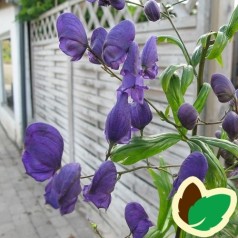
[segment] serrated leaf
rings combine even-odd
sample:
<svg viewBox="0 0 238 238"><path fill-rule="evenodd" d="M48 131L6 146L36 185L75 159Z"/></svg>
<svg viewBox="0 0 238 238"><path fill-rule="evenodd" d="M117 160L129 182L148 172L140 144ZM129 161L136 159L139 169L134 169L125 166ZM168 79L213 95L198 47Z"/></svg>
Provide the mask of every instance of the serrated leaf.
<svg viewBox="0 0 238 238"><path fill-rule="evenodd" d="M190 65L186 65L188 66L184 66L183 71L181 78L181 89L182 95L184 95L187 89L193 81L194 76L193 67Z"/></svg>
<svg viewBox="0 0 238 238"><path fill-rule="evenodd" d="M204 142L209 145L224 149L228 151L234 155L234 156L238 157L238 146L235 144L227 140L221 139L219 139L211 137L198 136L194 136L193 138Z"/></svg>
<svg viewBox="0 0 238 238"><path fill-rule="evenodd" d="M229 40L230 39L231 39L238 30L238 4L233 12L229 22L227 26L226 33L226 34Z"/></svg>
<svg viewBox="0 0 238 238"><path fill-rule="evenodd" d="M161 79L161 84L164 92L166 93L168 91L170 83L170 81L176 70L177 70L182 67L184 66L182 65L171 65L169 66L163 71L159 77L160 81Z"/></svg>
<svg viewBox="0 0 238 238"><path fill-rule="evenodd" d="M208 166L209 168L205 179L206 183L206 187L209 189L220 187L226 187L227 183L227 180L225 172L222 166L219 161L214 154L207 144L193 137L188 140L193 143L188 143L189 146L196 144L202 151L202 152L206 157L208 161Z"/></svg>
<svg viewBox="0 0 238 238"><path fill-rule="evenodd" d="M194 228L201 231L207 231L211 228L216 226L222 221L222 217L227 211L230 205L231 199L229 195L223 194L218 194L208 197L204 197L200 199L189 209L188 218L188 224L192 226Z"/></svg>
<svg viewBox="0 0 238 238"><path fill-rule="evenodd" d="M202 88L201 88L198 96L193 105L194 107L198 112L199 113L201 112L205 105L210 91L211 91L211 87L210 84L206 83L203 83Z"/></svg>
<svg viewBox="0 0 238 238"><path fill-rule="evenodd" d="M227 38L226 34L220 31L218 31L214 44L210 47L209 48L208 54L207 54L206 58L208 59L212 59L216 58L221 55L228 42L228 38Z"/></svg>
<svg viewBox="0 0 238 238"><path fill-rule="evenodd" d="M178 38L168 35L161 35L163 36L158 36L157 41L159 43L168 43L173 44L178 46L181 50L182 51L187 63L189 64L189 59L187 55L186 49L185 49L183 44L182 43Z"/></svg>
<svg viewBox="0 0 238 238"><path fill-rule="evenodd" d="M121 163L127 165L133 164L141 160L145 159L162 152L163 151L174 145L181 140L181 136L177 134L173 133L163 133L165 134L161 134L148 137L134 137L129 144L123 145L119 145L113 148L112 152L111 153L111 157L112 161Z"/></svg>

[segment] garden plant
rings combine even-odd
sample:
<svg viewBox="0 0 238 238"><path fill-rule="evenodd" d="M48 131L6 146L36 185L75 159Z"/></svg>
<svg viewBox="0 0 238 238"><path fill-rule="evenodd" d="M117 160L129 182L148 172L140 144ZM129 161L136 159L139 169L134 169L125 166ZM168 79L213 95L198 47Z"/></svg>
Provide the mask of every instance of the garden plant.
<svg viewBox="0 0 238 238"><path fill-rule="evenodd" d="M190 176L194 176L204 183L206 189L221 188L228 188L237 191L234 181L238 178L238 148L237 144L238 134L238 92L226 75L214 73L208 82L204 82L204 68L207 60L215 60L222 66L222 52L238 30L238 6L234 11L229 21L216 31L208 32L197 39L197 45L191 56L174 24L172 11L180 1L169 5L159 4L154 0L149 0L144 3L129 3L143 8L145 14L149 21L169 21L178 36L154 35L149 37L141 50L135 40L135 26L133 22L125 19L108 31L102 27L94 29L91 35L86 35L84 27L80 20L71 13L64 13L59 16L56 23L60 49L74 61L80 60L87 50L89 62L97 65L109 75L108 80L121 80L119 87L114 89L117 100L115 105L108 114L105 124L105 138L108 143L108 149L105 153L105 160L100 166L94 175L82 176L80 163L71 163L62 165L62 157L64 145L63 139L58 130L49 124L38 122L29 125L26 130L22 160L28 175L41 182L48 180L45 190L45 201L63 215L73 212L78 199L92 203L98 208L108 209L111 202L111 194L123 174L135 171L147 170L150 175L159 197L158 220L153 223L140 203L134 202L128 203L125 208L125 220L129 227L128 232L124 237L142 238L189 237L194 237L177 226L172 217L171 206L172 200L182 182ZM172 166L160 157L153 164L150 159L181 141L186 144L190 152L179 168L178 174L174 175L170 170ZM159 72L159 67L157 47L161 43L175 44L184 54L184 62L178 65L168 65L164 71ZM200 117L210 93L227 107L223 117L213 122L205 122ZM159 80L167 100L168 105L165 111L161 111L149 100L144 95L145 90L150 90L147 84L148 80ZM144 136L142 131L152 121L152 110L162 120L174 127L174 132ZM214 236L219 237L238 237L238 209L236 209L228 224ZM122 0L87 0L104 7L110 5L117 10L127 7L128 1ZM215 125L219 129L213 137L198 136L198 127L202 125ZM192 83L196 84L197 94L192 105L185 101L185 94ZM80 181L85 178L91 178L91 183L81 188ZM98 236L103 237L103 229L95 227ZM117 171L116 163L124 165L125 170ZM137 166L137 162L145 160L145 166ZM204 229L210 229L205 220ZM126 167L133 164L133 168ZM78 197L82 193L83 199Z"/></svg>

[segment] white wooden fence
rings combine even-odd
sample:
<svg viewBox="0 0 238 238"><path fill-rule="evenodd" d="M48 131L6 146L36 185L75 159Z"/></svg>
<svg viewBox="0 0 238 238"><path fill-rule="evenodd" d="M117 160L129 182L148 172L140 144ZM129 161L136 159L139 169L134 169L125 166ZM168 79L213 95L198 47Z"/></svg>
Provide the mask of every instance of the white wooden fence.
<svg viewBox="0 0 238 238"><path fill-rule="evenodd" d="M111 11L110 7L99 8L97 4L93 5L85 1L70 0L41 16L38 20L31 22L31 46L33 66L33 72L34 119L38 121L46 121L57 126L65 140L64 162L77 161L82 165L84 175L93 174L105 157L107 146L104 136L104 125L106 117L115 102L115 92L119 83L101 70L100 66L91 64L85 56L81 61L71 63L69 58L58 49L58 42L55 22L60 13L67 11L75 13L82 21L89 36L92 29L99 26L112 27L122 19L132 19L136 24L136 41L142 46L151 35L175 35L169 23L163 20L155 23L149 22L138 23L142 9L138 7L133 16L127 8L120 12ZM80 202L80 204L89 218L98 224L104 232L106 237L124 237L129 233L123 217L125 204L132 201L140 202L145 208L152 220L156 221L158 203L157 194L146 171L138 171L131 174L123 175L117 184L113 196L112 203L107 212L99 211L91 206ZM198 13L190 14L198 1L190 0L185 4L178 5L175 9L178 17L174 19L174 23L178 29L190 53L193 51L198 36L204 31L205 22L204 14L208 5L205 0L199 0L198 5ZM158 45L160 72L171 63L177 64L185 61L179 49L171 45ZM152 100L155 105L162 109L166 108L166 101L158 80L148 82L151 89L147 92L147 97ZM178 144L163 155L166 160L176 164L180 163L188 153L188 148L183 144ZM153 121L144 133L151 134L172 131L171 126L163 122L154 114ZM192 102L195 91L193 85L186 97L186 102ZM98 12L102 12L100 19L96 16ZM159 159L155 157L154 162ZM123 168L118 166L119 170Z"/></svg>

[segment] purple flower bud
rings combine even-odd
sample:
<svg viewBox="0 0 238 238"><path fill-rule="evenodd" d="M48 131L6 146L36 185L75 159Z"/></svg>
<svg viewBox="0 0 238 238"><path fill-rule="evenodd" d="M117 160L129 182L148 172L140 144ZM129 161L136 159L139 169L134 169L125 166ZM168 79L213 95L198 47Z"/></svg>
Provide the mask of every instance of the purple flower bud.
<svg viewBox="0 0 238 238"><path fill-rule="evenodd" d="M211 80L211 86L214 92L218 98L219 101L223 103L228 102L233 98L235 93L235 89L233 85L230 80L225 77L224 75L220 74L213 74Z"/></svg>
<svg viewBox="0 0 238 238"><path fill-rule="evenodd" d="M92 63L96 64L100 64L100 63L97 58L101 59L102 57L102 51L103 45L107 35L107 31L102 27L98 27L100 28L95 29L92 34L91 41L91 42L90 46L93 52L93 53L90 52L88 53L89 57L89 61ZM95 56L96 54L96 58Z"/></svg>
<svg viewBox="0 0 238 238"><path fill-rule="evenodd" d="M218 129L215 133L215 137L219 139L221 139L221 131L219 130Z"/></svg>
<svg viewBox="0 0 238 238"><path fill-rule="evenodd" d="M158 3L154 0L149 0L145 3L144 8L144 12L148 19L149 20L154 22L159 20L160 18L160 9Z"/></svg>
<svg viewBox="0 0 238 238"><path fill-rule="evenodd" d="M152 222L150 221L148 216L144 209L140 204L135 202L131 202L126 205L125 212L125 218L131 233L132 233L133 238L143 238L147 233L149 229L149 227L153 226Z"/></svg>
<svg viewBox="0 0 238 238"><path fill-rule="evenodd" d="M130 107L128 101L128 94L126 93L120 93L118 97L116 105L112 108L111 112L108 115L106 121L105 129L105 133L107 141L111 144L121 144L128 143L131 137L131 126Z"/></svg>
<svg viewBox="0 0 238 238"><path fill-rule="evenodd" d="M146 79L153 79L157 76L158 72L158 67L156 64L157 60L158 62L157 46L156 41L157 43L157 37L153 36L149 38L145 44L143 49L141 58L142 68L142 76Z"/></svg>
<svg viewBox="0 0 238 238"><path fill-rule="evenodd" d="M134 102L132 103L130 109L131 107L131 123L133 127L139 129L139 130L143 130L145 126L149 124L151 122L152 118L152 114L149 106L147 102L145 101L144 100L143 104L137 103L139 102Z"/></svg>
<svg viewBox="0 0 238 238"><path fill-rule="evenodd" d="M195 108L191 105L187 103L185 103L181 105L178 111L178 117L183 127L187 128L185 129L191 130L195 127L198 117L198 113Z"/></svg>
<svg viewBox="0 0 238 238"><path fill-rule="evenodd" d="M196 177L202 181L204 180L208 169L208 165L206 157L201 153L199 152L193 152L185 159L181 166L179 171L178 176L174 181L172 190L170 193L169 197L171 197L175 194L179 187L182 183L185 180L189 177L191 176L195 176Z"/></svg>
<svg viewBox="0 0 238 238"><path fill-rule="evenodd" d="M231 111L227 113L224 120L222 124L222 127L226 132L231 141L238 138L238 116L235 112Z"/></svg>
<svg viewBox="0 0 238 238"><path fill-rule="evenodd" d="M67 55L71 57L72 57L72 61L80 60L87 48L88 43L87 38L87 36L84 28L81 22L74 14L70 13L63 13L58 17L57 21L57 25L58 36L60 43L59 48Z"/></svg>
<svg viewBox="0 0 238 238"><path fill-rule="evenodd" d="M69 163L71 164L67 164L60 170L59 174L56 174L47 185L45 189L45 195L46 204L50 204L53 208L57 209L60 208L60 211L61 215L67 214L73 212L76 203L78 199L78 195L79 195L81 191L80 180L81 172L81 168L79 164L77 163Z"/></svg>
<svg viewBox="0 0 238 238"><path fill-rule="evenodd" d="M110 5L116 9L119 10L123 9L125 5L125 0L99 0L99 6L106 6ZM87 0L87 1L92 3L96 2L96 0Z"/></svg>
<svg viewBox="0 0 238 238"><path fill-rule="evenodd" d="M130 21L128 20L124 20L111 29L106 38L103 48L103 58L106 64L113 69L118 69L120 64L124 62L130 45L133 41L135 37L135 28L134 24Z"/></svg>
<svg viewBox="0 0 238 238"><path fill-rule="evenodd" d="M50 125L43 123L34 123L27 127L25 134L24 146L25 148L24 152L22 156L22 161L26 170L26 173L32 177L37 181L44 181L49 178L53 176L56 171L61 167L61 162L64 145L62 136L60 134L57 129Z"/></svg>
<svg viewBox="0 0 238 238"><path fill-rule="evenodd" d="M92 181L90 185L88 185L84 186L83 191L83 195L85 199L86 202L92 202L99 210L99 208L103 208L108 209L109 206L111 202L111 193L113 192L117 179L117 171L115 166L113 162L109 161L104 161L106 162L102 163L98 170L96 171Z"/></svg>

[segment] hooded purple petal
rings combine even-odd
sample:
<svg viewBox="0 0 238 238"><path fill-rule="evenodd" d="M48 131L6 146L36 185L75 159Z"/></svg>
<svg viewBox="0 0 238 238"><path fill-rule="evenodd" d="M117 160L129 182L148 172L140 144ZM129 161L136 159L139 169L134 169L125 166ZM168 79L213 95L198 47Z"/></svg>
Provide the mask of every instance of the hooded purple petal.
<svg viewBox="0 0 238 238"><path fill-rule="evenodd" d="M61 215L67 214L73 212L76 203L79 195L81 191L80 180L81 172L81 168L79 164L77 163L71 163L66 165L60 170L59 174L56 174L48 184L45 189L45 197L46 203L51 205L54 209L60 208Z"/></svg>
<svg viewBox="0 0 238 238"><path fill-rule="evenodd" d="M193 152L185 159L181 166L179 171L178 176L174 181L172 190L169 196L170 197L172 197L176 192L184 180L191 176L195 176L196 177L202 181L204 180L208 169L208 165L206 157L201 153L199 152Z"/></svg>
<svg viewBox="0 0 238 238"><path fill-rule="evenodd" d="M238 138L238 116L235 112L231 111L227 113L224 120L222 124L222 127L226 132L231 141Z"/></svg>
<svg viewBox="0 0 238 238"><path fill-rule="evenodd" d="M107 35L107 31L102 27L98 27L100 28L95 29L92 34L91 41L91 42L90 46L93 52L93 53L90 52L88 53L89 57L89 61L92 63L96 64L100 64L100 63L97 58L102 58L102 51L103 45ZM95 56L96 54L96 58Z"/></svg>
<svg viewBox="0 0 238 238"><path fill-rule="evenodd" d="M70 13L63 13L58 17L57 22L57 26L58 36L60 43L59 48L67 55L71 57L72 57L72 61L80 60L86 50L88 44L87 37L85 30L81 22L74 14Z"/></svg>
<svg viewBox="0 0 238 238"><path fill-rule="evenodd" d="M118 69L120 64L124 62L127 53L130 45L133 41L135 37L135 28L134 24L130 21L128 20L124 20L111 29L106 38L103 48L103 58L106 64L113 69Z"/></svg>
<svg viewBox="0 0 238 238"><path fill-rule="evenodd" d="M235 93L235 89L233 85L230 80L225 77L224 75L220 74L213 74L211 80L211 86L214 92L218 98L219 101L223 103L228 102L233 98Z"/></svg>
<svg viewBox="0 0 238 238"><path fill-rule="evenodd" d="M131 232L133 236L133 238L143 238L147 233L149 229L149 227L153 226L152 222L149 219L147 214L144 209L140 204L135 202L131 202L126 205L125 212L125 218Z"/></svg>
<svg viewBox="0 0 238 238"><path fill-rule="evenodd" d="M185 103L181 105L178 111L178 117L183 127L184 127L189 130L192 130L195 126L197 122L198 117L198 113L194 107L188 103Z"/></svg>
<svg viewBox="0 0 238 238"><path fill-rule="evenodd" d="M149 20L154 22L160 19L160 11L159 4L154 0L149 0L145 3L144 8L144 12L147 17Z"/></svg>
<svg viewBox="0 0 238 238"><path fill-rule="evenodd" d="M25 135L24 144L25 149L22 157L22 161L26 170L26 173L32 177L37 181L43 181L53 176L56 171L60 168L61 164L62 155L64 146L63 139L57 129L52 126L45 123L34 123L27 127Z"/></svg>
<svg viewBox="0 0 238 238"><path fill-rule="evenodd" d="M121 93L118 97L116 105L112 108L111 112L108 115L106 120L105 129L105 133L107 141L111 144L115 144L128 143L130 139L131 133L131 124L130 111L130 107L128 101L128 94L126 93Z"/></svg>
<svg viewBox="0 0 238 238"><path fill-rule="evenodd" d="M131 123L134 129L135 128L136 128L140 130L143 130L145 126L149 124L151 122L152 118L152 113L148 104L145 100L143 103L144 104L137 103L139 102L134 102L132 103L130 108L131 110Z"/></svg>
<svg viewBox="0 0 238 238"><path fill-rule="evenodd" d="M114 189L117 179L117 171L115 166L113 162L109 161L104 161L106 162L102 163L98 170L96 171L92 181L90 185L88 185L84 186L83 191L83 195L85 199L86 202L92 202L99 210L99 208L103 208L108 209L109 206L111 202L111 194Z"/></svg>
<svg viewBox="0 0 238 238"><path fill-rule="evenodd" d="M157 76L158 72L158 67L156 64L157 60L158 62L157 45L157 37L153 36L147 40L147 41L143 49L141 58L142 68L142 76L146 79L153 79Z"/></svg>

